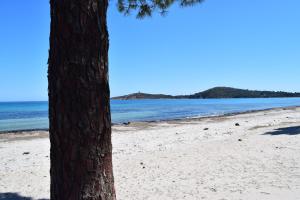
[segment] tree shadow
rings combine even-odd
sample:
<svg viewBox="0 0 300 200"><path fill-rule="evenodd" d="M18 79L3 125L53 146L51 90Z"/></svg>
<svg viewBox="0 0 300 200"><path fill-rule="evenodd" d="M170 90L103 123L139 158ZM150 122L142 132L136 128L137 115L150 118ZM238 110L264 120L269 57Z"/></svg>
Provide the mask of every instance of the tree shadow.
<svg viewBox="0 0 300 200"><path fill-rule="evenodd" d="M17 193L13 193L10 192L6 193L0 193L0 200L33 200L33 198L32 197L28 197L22 196ZM38 199L41 200L48 200L46 199Z"/></svg>
<svg viewBox="0 0 300 200"><path fill-rule="evenodd" d="M269 132L262 134L265 135L274 135L272 136L281 135L299 135L300 133L300 126L295 126L293 127L279 128L274 130L274 131Z"/></svg>

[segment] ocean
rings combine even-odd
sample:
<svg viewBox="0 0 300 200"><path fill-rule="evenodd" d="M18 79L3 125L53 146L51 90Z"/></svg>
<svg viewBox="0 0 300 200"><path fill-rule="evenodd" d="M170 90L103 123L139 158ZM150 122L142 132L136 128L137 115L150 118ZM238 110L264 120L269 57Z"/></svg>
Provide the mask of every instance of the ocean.
<svg viewBox="0 0 300 200"><path fill-rule="evenodd" d="M300 98L258 98L248 99L243 99L168 99L146 100L111 100L112 123L120 123L136 121L152 121L176 119L210 116L220 115L247 111L258 110L281 107L296 106L300 106ZM48 102L44 101L42 102L0 102L0 132L7 131L41 129L48 129Z"/></svg>

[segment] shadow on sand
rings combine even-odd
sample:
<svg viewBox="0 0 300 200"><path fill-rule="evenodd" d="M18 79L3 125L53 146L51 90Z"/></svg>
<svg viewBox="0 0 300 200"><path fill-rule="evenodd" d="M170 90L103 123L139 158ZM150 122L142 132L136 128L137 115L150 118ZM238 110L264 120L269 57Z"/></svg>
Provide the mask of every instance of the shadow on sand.
<svg viewBox="0 0 300 200"><path fill-rule="evenodd" d="M300 133L300 126L295 126L293 127L279 128L274 130L274 131L269 132L262 134L265 135L274 135L272 136L281 135L299 135Z"/></svg>
<svg viewBox="0 0 300 200"><path fill-rule="evenodd" d="M33 198L29 197L22 196L17 193L0 193L0 200L33 200ZM38 199L41 200L48 200L46 199Z"/></svg>

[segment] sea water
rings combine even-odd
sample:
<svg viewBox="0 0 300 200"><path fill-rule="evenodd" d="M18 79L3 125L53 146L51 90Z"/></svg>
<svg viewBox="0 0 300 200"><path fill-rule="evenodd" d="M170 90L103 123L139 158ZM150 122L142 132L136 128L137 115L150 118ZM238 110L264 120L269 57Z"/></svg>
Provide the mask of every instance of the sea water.
<svg viewBox="0 0 300 200"><path fill-rule="evenodd" d="M219 115L256 110L266 109L279 107L300 106L300 98L256 98L248 99L243 99L168 99L146 100L111 100L112 123L121 123L131 121L151 121L177 119L186 118ZM48 129L49 124L48 119L48 102L44 101L45 102L0 102L0 131L24 130L37 129Z"/></svg>

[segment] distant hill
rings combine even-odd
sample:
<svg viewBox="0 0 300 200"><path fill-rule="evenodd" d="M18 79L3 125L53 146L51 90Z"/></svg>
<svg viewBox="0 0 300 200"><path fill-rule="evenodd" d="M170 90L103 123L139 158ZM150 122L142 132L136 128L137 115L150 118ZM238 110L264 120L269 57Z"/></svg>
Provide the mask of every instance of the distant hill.
<svg viewBox="0 0 300 200"><path fill-rule="evenodd" d="M190 98L240 98L262 98L281 97L300 97L300 93L291 93L279 91L278 92L270 91L261 91L251 90L239 89L227 87L214 87L216 88L209 89L205 91L197 93L190 95L187 96Z"/></svg>
<svg viewBox="0 0 300 200"><path fill-rule="evenodd" d="M176 96L160 94L135 93L127 95L111 98L114 99L120 99L124 100L133 99L199 99L220 98L262 98L283 97L300 97L300 93L292 93L280 91L274 92L276 91L264 91L250 90L240 89L228 87L215 87L204 91L189 95L180 95Z"/></svg>
<svg viewBox="0 0 300 200"><path fill-rule="evenodd" d="M114 99L118 99L122 100L135 99L171 99L175 97L175 96L160 94L152 94L142 93L138 92L140 93L135 93L127 95L115 97L111 98Z"/></svg>

